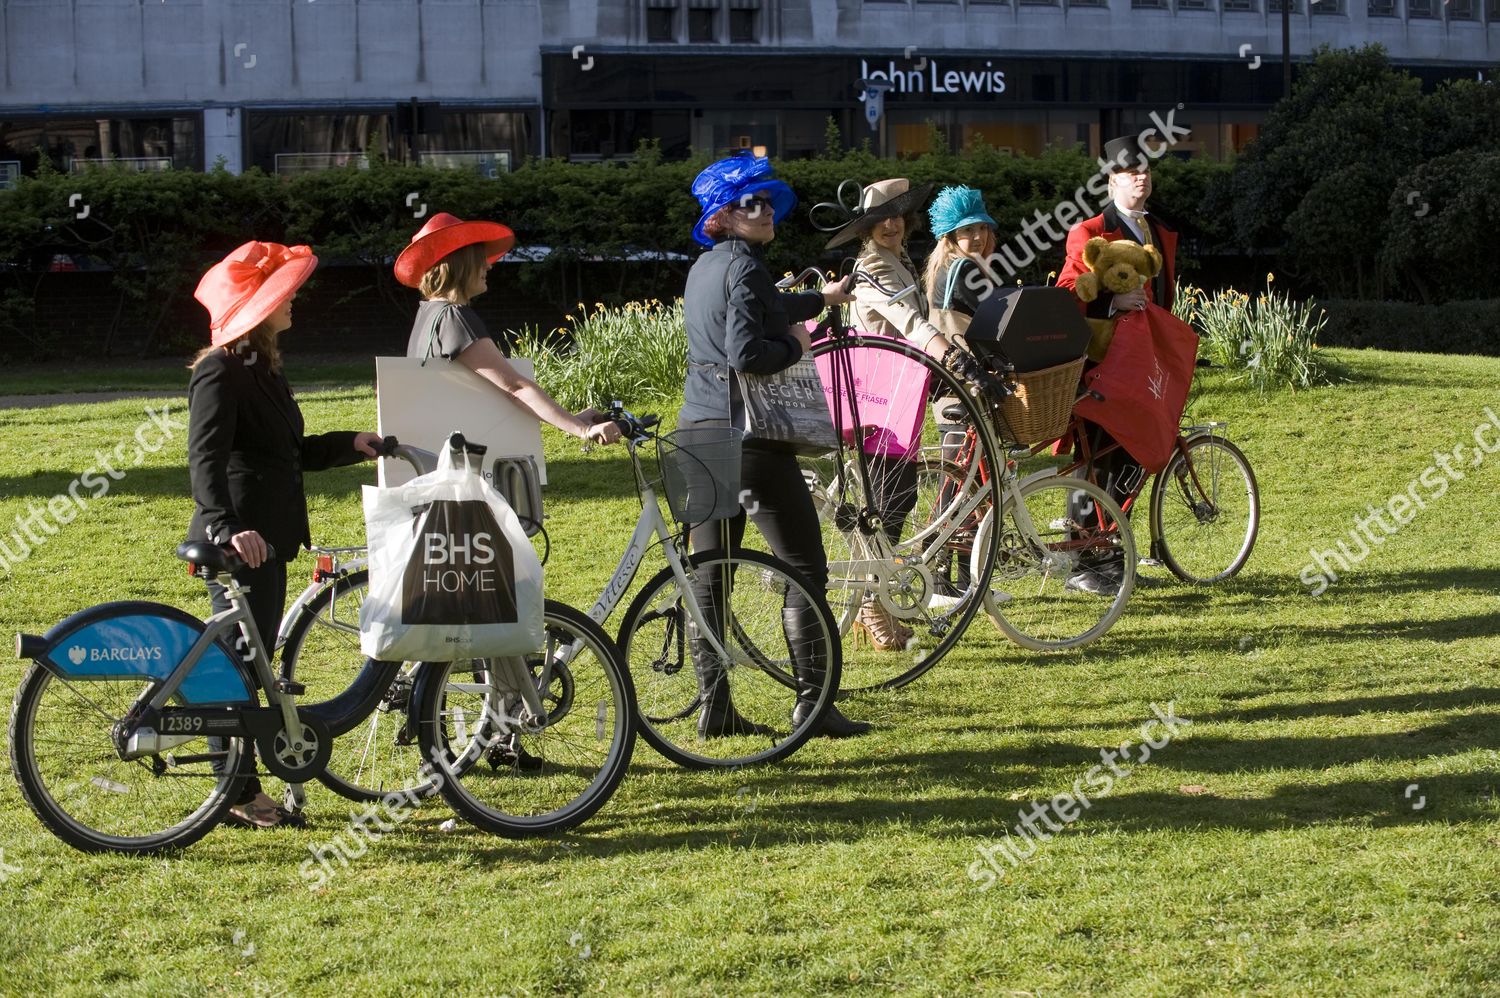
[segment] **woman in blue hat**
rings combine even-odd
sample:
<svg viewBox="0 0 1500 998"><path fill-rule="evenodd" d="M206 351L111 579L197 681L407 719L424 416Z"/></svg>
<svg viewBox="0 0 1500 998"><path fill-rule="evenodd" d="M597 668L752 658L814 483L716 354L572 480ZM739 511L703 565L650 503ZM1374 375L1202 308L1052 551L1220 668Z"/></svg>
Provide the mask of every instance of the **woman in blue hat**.
<svg viewBox="0 0 1500 998"><path fill-rule="evenodd" d="M836 281L817 292L784 293L776 289L762 258L762 248L775 238L775 226L796 206L797 198L785 183L773 177L769 160L746 152L712 163L697 176L691 190L703 209L692 235L708 249L693 265L686 281L684 308L688 347L688 371L679 427L746 425L736 372L755 375L773 375L795 364L811 346L804 324L830 306L852 300ZM749 439L743 446L741 480L743 488L756 499L754 521L776 556L803 573L815 594L826 592L828 571L818 516L797 461L795 451L777 442ZM727 674L709 671L711 655L694 653L703 699L697 730L703 738L768 734L771 730L741 717L732 704ZM743 510L734 518L701 524L691 531L693 549L738 548L744 535L746 515ZM782 614L790 646L800 647L797 634L817 631L816 608L796 605L791 595ZM871 725L849 720L830 708L820 733L834 738L866 733ZM799 698L791 720L797 726L817 704Z"/></svg>
<svg viewBox="0 0 1500 998"><path fill-rule="evenodd" d="M950 341L956 340L961 344L969 323L983 298L999 284L985 261L994 252L997 225L986 210L981 191L966 186L944 187L928 209L931 231L938 242L927 261L924 278L932 311L930 319Z"/></svg>

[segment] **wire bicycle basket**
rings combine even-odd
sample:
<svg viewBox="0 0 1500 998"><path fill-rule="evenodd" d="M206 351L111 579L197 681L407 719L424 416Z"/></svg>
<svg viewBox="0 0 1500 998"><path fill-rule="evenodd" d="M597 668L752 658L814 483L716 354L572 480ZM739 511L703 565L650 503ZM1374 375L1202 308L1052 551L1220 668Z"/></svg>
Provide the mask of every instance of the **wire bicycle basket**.
<svg viewBox="0 0 1500 998"><path fill-rule="evenodd" d="M728 425L679 428L674 432L656 437L663 489L669 508L677 522L690 526L738 515L741 505L741 462L744 432Z"/></svg>

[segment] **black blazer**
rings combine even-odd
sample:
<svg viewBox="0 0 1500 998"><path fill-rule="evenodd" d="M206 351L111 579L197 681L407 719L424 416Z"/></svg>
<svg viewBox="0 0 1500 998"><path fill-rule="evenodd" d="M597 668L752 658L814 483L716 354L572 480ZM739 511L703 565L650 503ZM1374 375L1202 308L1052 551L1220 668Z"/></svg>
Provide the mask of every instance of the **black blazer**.
<svg viewBox="0 0 1500 998"><path fill-rule="evenodd" d="M195 508L186 539L226 543L233 534L246 530L258 531L285 562L294 559L300 547L311 543L302 472L358 463L364 457L354 449L355 432L334 432L306 437L302 415L282 374L271 372L267 363L246 363L241 353L219 350L204 358L193 370L189 388L188 462Z"/></svg>
<svg viewBox="0 0 1500 998"><path fill-rule="evenodd" d="M729 375L729 369L767 376L784 370L800 360L803 348L790 331L790 323L813 319L826 308L820 291L789 293L778 290L756 247L739 238L728 238L702 254L690 269L683 298L688 349L688 370L679 422L727 418L742 426L738 382Z"/></svg>

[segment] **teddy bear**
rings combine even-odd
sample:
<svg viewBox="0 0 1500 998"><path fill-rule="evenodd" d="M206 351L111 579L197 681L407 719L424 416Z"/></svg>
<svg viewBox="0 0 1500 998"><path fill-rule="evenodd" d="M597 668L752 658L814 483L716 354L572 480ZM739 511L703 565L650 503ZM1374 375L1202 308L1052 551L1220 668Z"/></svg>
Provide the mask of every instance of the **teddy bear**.
<svg viewBox="0 0 1500 998"><path fill-rule="evenodd" d="M1115 294L1131 292L1142 287L1162 269L1162 257L1156 248L1128 240L1110 240L1094 236L1084 245L1083 258L1092 271L1078 276L1074 290L1076 295L1082 302L1093 302L1103 290ZM1103 359L1113 336L1117 317L1087 319L1093 331L1087 352L1089 358L1097 362Z"/></svg>

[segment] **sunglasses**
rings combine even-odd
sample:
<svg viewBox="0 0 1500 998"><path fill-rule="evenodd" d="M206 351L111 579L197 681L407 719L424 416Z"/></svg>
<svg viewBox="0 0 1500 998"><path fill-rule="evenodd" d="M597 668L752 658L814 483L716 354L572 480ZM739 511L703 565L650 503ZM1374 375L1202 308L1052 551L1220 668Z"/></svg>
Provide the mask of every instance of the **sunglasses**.
<svg viewBox="0 0 1500 998"><path fill-rule="evenodd" d="M772 210L773 207L771 199L757 197L739 203L734 206L734 210L741 211L749 211L753 210L757 212Z"/></svg>

